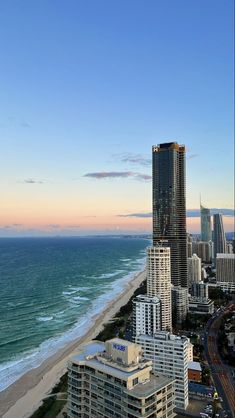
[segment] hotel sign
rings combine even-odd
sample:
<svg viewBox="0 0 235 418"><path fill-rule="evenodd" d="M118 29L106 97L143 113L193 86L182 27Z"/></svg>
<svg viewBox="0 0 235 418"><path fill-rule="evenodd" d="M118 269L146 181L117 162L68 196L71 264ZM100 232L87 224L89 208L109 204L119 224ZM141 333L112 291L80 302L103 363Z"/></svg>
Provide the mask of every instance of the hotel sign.
<svg viewBox="0 0 235 418"><path fill-rule="evenodd" d="M113 348L120 351L125 351L126 347L124 345L116 344L118 343L113 343Z"/></svg>

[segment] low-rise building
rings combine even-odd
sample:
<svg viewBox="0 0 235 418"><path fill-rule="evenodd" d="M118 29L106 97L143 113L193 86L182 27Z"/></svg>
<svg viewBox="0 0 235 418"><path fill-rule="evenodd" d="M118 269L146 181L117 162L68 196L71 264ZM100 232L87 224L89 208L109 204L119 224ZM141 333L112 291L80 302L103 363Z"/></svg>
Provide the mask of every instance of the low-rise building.
<svg viewBox="0 0 235 418"><path fill-rule="evenodd" d="M143 358L141 347L136 344L116 338L103 343L95 341L83 347L78 354L71 358L68 364L68 400L67 409L69 418L75 418L79 417L84 418L135 418L140 417L153 418L174 418L174 380L161 375L155 377L152 373L152 361Z"/></svg>
<svg viewBox="0 0 235 418"><path fill-rule="evenodd" d="M200 363L195 361L189 361L188 366L188 377L189 381L191 381L201 383L202 379L202 369Z"/></svg>
<svg viewBox="0 0 235 418"><path fill-rule="evenodd" d="M190 313L199 314L213 314L214 312L214 301L211 300L206 298L191 297L190 296L189 301L188 309Z"/></svg>

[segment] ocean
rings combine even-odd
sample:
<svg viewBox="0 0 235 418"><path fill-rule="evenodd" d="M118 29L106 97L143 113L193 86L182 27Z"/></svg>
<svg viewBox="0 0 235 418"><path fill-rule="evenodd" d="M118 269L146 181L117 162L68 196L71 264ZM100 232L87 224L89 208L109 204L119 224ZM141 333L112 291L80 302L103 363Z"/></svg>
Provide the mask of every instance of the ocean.
<svg viewBox="0 0 235 418"><path fill-rule="evenodd" d="M59 238L20 238L0 239L0 392L6 388L29 370L38 366L47 358L55 353L69 342L84 334L91 325L93 316L101 312L109 301L120 293L131 276L144 268L146 258L145 249L149 245L149 241L143 238L105 237Z"/></svg>

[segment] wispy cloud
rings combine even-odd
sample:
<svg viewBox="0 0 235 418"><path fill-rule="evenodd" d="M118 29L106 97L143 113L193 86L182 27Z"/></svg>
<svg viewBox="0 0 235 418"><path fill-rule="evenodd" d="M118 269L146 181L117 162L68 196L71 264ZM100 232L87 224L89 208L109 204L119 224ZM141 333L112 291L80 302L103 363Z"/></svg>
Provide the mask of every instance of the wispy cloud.
<svg viewBox="0 0 235 418"><path fill-rule="evenodd" d="M110 178L108 179L119 178L133 178L137 180L142 180L146 181L151 180L151 176L141 173L129 171L120 172L116 171L112 172L98 172L88 173L83 176L86 177L98 179L105 179Z"/></svg>
<svg viewBox="0 0 235 418"><path fill-rule="evenodd" d="M117 160L125 163L129 163L137 165L146 166L150 166L151 164L151 159L141 154L127 153L120 153L118 154L113 154L112 157Z"/></svg>
<svg viewBox="0 0 235 418"><path fill-rule="evenodd" d="M138 213L120 214L116 216L121 217L125 217L146 218L150 218L152 217L152 213L150 212L136 212ZM212 208L211 210L211 214L220 213L225 216L231 217L234 216L234 209L216 208ZM198 209L188 209L186 212L186 216L191 218L194 217L200 217L200 210Z"/></svg>
<svg viewBox="0 0 235 418"><path fill-rule="evenodd" d="M53 229L57 229L60 228L61 225L59 224L49 224L46 226Z"/></svg>
<svg viewBox="0 0 235 418"><path fill-rule="evenodd" d="M188 154L187 159L190 160L195 158L199 156L199 154Z"/></svg>
<svg viewBox="0 0 235 418"><path fill-rule="evenodd" d="M5 127L16 127L29 128L32 126L24 119L19 119L15 117L11 116L10 116L2 122L1 121L0 126Z"/></svg>
<svg viewBox="0 0 235 418"><path fill-rule="evenodd" d="M17 181L20 183L29 184L42 184L46 182L43 180L39 180L31 178L28 178L21 181Z"/></svg>
<svg viewBox="0 0 235 418"><path fill-rule="evenodd" d="M222 214L222 215L230 217L234 216L234 209L218 208L212 208L211 210L210 208L211 215L218 213ZM188 209L187 212L187 217L200 217L200 210L198 209Z"/></svg>
<svg viewBox="0 0 235 418"><path fill-rule="evenodd" d="M25 128L30 128L31 126L28 122L24 121L22 121L18 124L22 127Z"/></svg>
<svg viewBox="0 0 235 418"><path fill-rule="evenodd" d="M116 216L119 217L125 217L123 218L128 217L126 218L130 217L143 218L150 218L152 217L152 213L151 212L145 213L143 213L139 212L141 213L136 213L124 214L120 214Z"/></svg>

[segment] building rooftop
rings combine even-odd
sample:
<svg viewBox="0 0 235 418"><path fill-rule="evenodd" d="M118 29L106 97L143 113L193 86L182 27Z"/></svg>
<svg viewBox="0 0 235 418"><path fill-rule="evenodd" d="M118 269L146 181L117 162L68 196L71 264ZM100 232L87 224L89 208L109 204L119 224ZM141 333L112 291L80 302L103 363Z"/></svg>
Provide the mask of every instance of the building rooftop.
<svg viewBox="0 0 235 418"><path fill-rule="evenodd" d="M163 388L165 386L173 383L175 379L168 378L160 374L158 375L151 375L151 380L146 381L145 383L141 383L136 385L131 389L126 389L123 391L129 395L139 398L143 397L144 398L148 397L152 395Z"/></svg>
<svg viewBox="0 0 235 418"><path fill-rule="evenodd" d="M201 372L202 370L200 363L195 361L189 361L188 365L188 369L199 371Z"/></svg>
<svg viewBox="0 0 235 418"><path fill-rule="evenodd" d="M135 297L134 301L139 302L137 301L141 302L140 301L147 303L158 303L160 302L160 298L156 296L152 297L145 295L139 295Z"/></svg>
<svg viewBox="0 0 235 418"><path fill-rule="evenodd" d="M105 344L97 341L95 341L82 346L79 353L70 358L70 362L77 364L83 362L85 364L102 372L124 380L127 380L132 374L135 375L138 370L149 368L150 372L152 369L152 360L147 360L142 357L138 357L138 362L133 362L130 364L119 362L112 358L107 355L105 348ZM119 345L123 344L123 340L115 338L109 341L110 343ZM132 347L137 345L129 341L125 341L125 347Z"/></svg>
<svg viewBox="0 0 235 418"><path fill-rule="evenodd" d="M216 258L232 259L235 259L235 254L223 253L217 253Z"/></svg>
<svg viewBox="0 0 235 418"><path fill-rule="evenodd" d="M153 339L167 341L173 341L180 342L189 341L189 339L185 336L179 336L171 333L167 331L157 331L154 335L154 336L145 335L141 336L140 334L140 338L143 337L146 339Z"/></svg>
<svg viewBox="0 0 235 418"><path fill-rule="evenodd" d="M203 297L191 296L189 299L189 305L192 304L198 304L205 305L209 305L214 303L211 299Z"/></svg>

